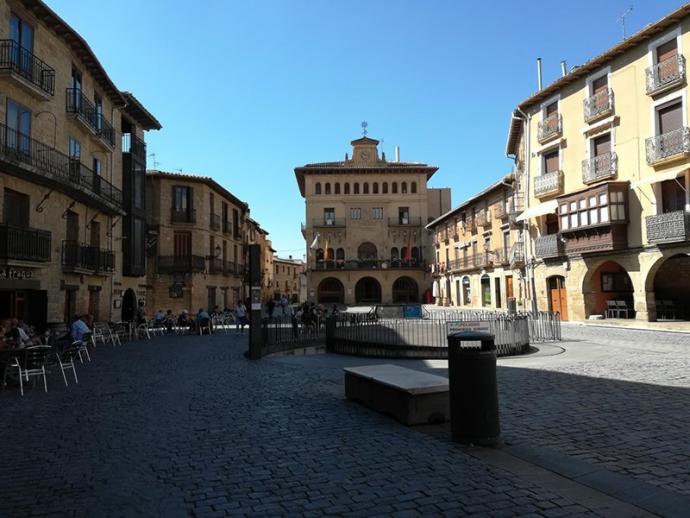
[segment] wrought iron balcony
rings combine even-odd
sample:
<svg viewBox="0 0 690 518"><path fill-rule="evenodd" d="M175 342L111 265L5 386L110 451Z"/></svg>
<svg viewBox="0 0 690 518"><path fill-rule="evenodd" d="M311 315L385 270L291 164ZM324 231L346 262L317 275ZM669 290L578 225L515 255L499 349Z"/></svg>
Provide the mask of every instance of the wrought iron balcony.
<svg viewBox="0 0 690 518"><path fill-rule="evenodd" d="M223 265L223 260L219 258L215 258L211 257L209 260L209 274L221 274L224 272Z"/></svg>
<svg viewBox="0 0 690 518"><path fill-rule="evenodd" d="M395 218L389 218L388 221L389 226L421 226L422 221L420 217L406 217L408 218L400 217Z"/></svg>
<svg viewBox="0 0 690 518"><path fill-rule="evenodd" d="M312 269L317 271L324 270L376 270L399 269L425 269L425 264L421 259L413 258L408 261L401 259L392 259L388 260L380 259L365 259L343 260L319 260L312 263Z"/></svg>
<svg viewBox="0 0 690 518"><path fill-rule="evenodd" d="M196 223L196 213L195 209L180 209L172 206L171 211L171 223Z"/></svg>
<svg viewBox="0 0 690 518"><path fill-rule="evenodd" d="M548 116L538 123L538 141L542 143L559 136L562 134L562 117L560 113L556 112Z"/></svg>
<svg viewBox="0 0 690 518"><path fill-rule="evenodd" d="M588 184L607 179L615 178L617 174L617 155L615 152L611 152L587 159L582 161L582 167L583 183Z"/></svg>
<svg viewBox="0 0 690 518"><path fill-rule="evenodd" d="M493 263L492 256L494 252L488 251L482 253L478 253L474 255L474 260L473 258L475 268L481 268L490 266Z"/></svg>
<svg viewBox="0 0 690 518"><path fill-rule="evenodd" d="M564 177L563 172L559 170L543 174L534 178L534 193L535 197L543 197L556 194L561 194L563 191L563 183Z"/></svg>
<svg viewBox="0 0 690 518"><path fill-rule="evenodd" d="M646 217L647 240L651 243L661 243L684 242L690 240L690 213L681 210L672 212L656 215Z"/></svg>
<svg viewBox="0 0 690 518"><path fill-rule="evenodd" d="M346 222L344 218L319 218L317 219L313 219L312 227L346 227Z"/></svg>
<svg viewBox="0 0 690 518"><path fill-rule="evenodd" d="M33 262L46 262L51 260L51 232L49 231L27 227L22 227L6 224L0 225L0 259L6 259Z"/></svg>
<svg viewBox="0 0 690 518"><path fill-rule="evenodd" d="M476 213L475 217L476 225L483 227L489 226L490 224L490 214L488 210L480 210L480 211Z"/></svg>
<svg viewBox="0 0 690 518"><path fill-rule="evenodd" d="M74 160L53 148L31 138L0 123L0 162L3 166L3 172L56 189L84 203L97 206L105 212L110 214L122 212L122 192L106 180L83 165L76 159Z"/></svg>
<svg viewBox="0 0 690 518"><path fill-rule="evenodd" d="M225 261L223 267L223 274L227 276L234 274L237 272L237 266L235 262L229 261Z"/></svg>
<svg viewBox="0 0 690 518"><path fill-rule="evenodd" d="M232 234L232 226L231 222L227 220L223 220L222 223L222 232L226 234Z"/></svg>
<svg viewBox="0 0 690 518"><path fill-rule="evenodd" d="M210 229L214 231L220 231L221 227L221 219L220 215L211 213L210 216Z"/></svg>
<svg viewBox="0 0 690 518"><path fill-rule="evenodd" d="M112 273L115 266L115 255L113 251L81 243L77 241L66 240L62 242L62 255L61 259L63 271L67 272L84 273Z"/></svg>
<svg viewBox="0 0 690 518"><path fill-rule="evenodd" d="M583 101L584 113L585 122L589 123L604 117L610 115L614 112L614 94L612 88L607 88L601 90Z"/></svg>
<svg viewBox="0 0 690 518"><path fill-rule="evenodd" d="M646 139L646 157L648 165L657 165L690 155L690 128L684 127L676 130Z"/></svg>
<svg viewBox="0 0 690 518"><path fill-rule="evenodd" d="M205 272L206 268L206 260L204 256L190 255L184 256L159 256L157 259L157 273L162 274L184 273L188 274Z"/></svg>
<svg viewBox="0 0 690 518"><path fill-rule="evenodd" d="M684 84L686 79L686 68L684 55L678 54L662 61L646 69L646 91L647 95L653 96Z"/></svg>
<svg viewBox="0 0 690 518"><path fill-rule="evenodd" d="M122 153L128 153L134 156L140 161L145 162L146 160L146 143L135 135L130 133L123 133L121 142L122 146Z"/></svg>
<svg viewBox="0 0 690 518"><path fill-rule="evenodd" d="M107 120L96 108L94 104L86 97L81 89L69 88L66 91L66 112L72 114L105 142L110 148L114 147L115 139L115 134L113 126Z"/></svg>
<svg viewBox="0 0 690 518"><path fill-rule="evenodd" d="M492 255L492 260L493 264L505 265L509 263L509 258L510 250L500 248L494 251Z"/></svg>
<svg viewBox="0 0 690 518"><path fill-rule="evenodd" d="M542 259L559 257L564 255L564 244L560 233L555 234L548 234L537 237L535 244L535 256Z"/></svg>
<svg viewBox="0 0 690 518"><path fill-rule="evenodd" d="M509 253L509 263L512 268L517 268L521 267L525 265L525 254L524 243L521 241L516 241L512 246Z"/></svg>
<svg viewBox="0 0 690 518"><path fill-rule="evenodd" d="M37 57L28 50L20 46L15 40L0 40L0 73L4 73L18 78L20 82L25 82L42 97L49 98L53 96L55 89L55 70Z"/></svg>

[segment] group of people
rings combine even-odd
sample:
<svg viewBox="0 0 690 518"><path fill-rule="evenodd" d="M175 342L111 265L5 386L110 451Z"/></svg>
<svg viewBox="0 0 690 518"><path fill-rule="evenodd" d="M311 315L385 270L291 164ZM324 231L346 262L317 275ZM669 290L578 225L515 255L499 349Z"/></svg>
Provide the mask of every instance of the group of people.
<svg viewBox="0 0 690 518"><path fill-rule="evenodd" d="M22 348L34 345L41 344L41 337L36 333L32 327L27 325L24 321L16 318L11 318L0 321L0 349L5 348Z"/></svg>
<svg viewBox="0 0 690 518"><path fill-rule="evenodd" d="M226 308L221 310L219 306L215 306L210 312L204 308L200 308L195 316L190 315L188 310L183 310L177 315L173 314L172 310L163 311L161 308L154 314L153 321L153 326L166 328L168 332L172 332L173 328L176 327L189 330L193 332L199 329L213 329L214 321L233 319L236 326L236 333L240 334L244 333L244 327L248 325L247 312L246 305L241 301L238 302L233 310ZM147 323L146 319L143 315L137 318L138 323Z"/></svg>

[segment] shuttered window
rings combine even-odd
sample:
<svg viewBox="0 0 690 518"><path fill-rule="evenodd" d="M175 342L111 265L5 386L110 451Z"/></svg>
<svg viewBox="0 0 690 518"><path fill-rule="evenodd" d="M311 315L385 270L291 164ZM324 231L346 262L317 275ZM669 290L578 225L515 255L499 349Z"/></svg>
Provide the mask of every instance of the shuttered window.
<svg viewBox="0 0 690 518"><path fill-rule="evenodd" d="M553 102L545 107L545 115L548 116L558 112L558 104L557 102Z"/></svg>
<svg viewBox="0 0 690 518"><path fill-rule="evenodd" d="M174 255L177 257L186 257L191 255L191 233L187 232L174 232Z"/></svg>
<svg viewBox="0 0 690 518"><path fill-rule="evenodd" d="M610 134L606 134L594 139L593 144L594 157L599 156L607 154L611 152L611 138Z"/></svg>
<svg viewBox="0 0 690 518"><path fill-rule="evenodd" d="M555 150L544 154L543 156L544 164L544 173L548 173L555 172L559 170L559 150Z"/></svg>
<svg viewBox="0 0 690 518"><path fill-rule="evenodd" d="M657 109L659 128L659 134L664 134L682 128L682 102L679 100L675 100L670 103L663 105Z"/></svg>
<svg viewBox="0 0 690 518"><path fill-rule="evenodd" d="M592 82L592 93L595 94L603 90L607 89L608 85L608 77L605 75L601 77L596 79Z"/></svg>
<svg viewBox="0 0 690 518"><path fill-rule="evenodd" d="M677 55L677 42L675 38L672 40L657 47L656 51L657 55L657 64L665 60L673 57Z"/></svg>

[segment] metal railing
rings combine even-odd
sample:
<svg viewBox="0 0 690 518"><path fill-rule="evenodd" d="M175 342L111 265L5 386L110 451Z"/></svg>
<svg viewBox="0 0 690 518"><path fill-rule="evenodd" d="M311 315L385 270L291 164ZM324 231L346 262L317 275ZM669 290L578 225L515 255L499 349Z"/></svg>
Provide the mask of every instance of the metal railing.
<svg viewBox="0 0 690 518"><path fill-rule="evenodd" d="M187 255L185 256L158 256L157 261L157 272L165 274L168 273L200 273L206 271L206 262L205 257L194 255Z"/></svg>
<svg viewBox="0 0 690 518"><path fill-rule="evenodd" d="M81 89L75 88L68 88L66 91L66 111L77 116L83 121L100 137L113 147L115 142L115 134L113 126L86 96Z"/></svg>
<svg viewBox="0 0 690 518"><path fill-rule="evenodd" d="M525 262L525 249L523 241L516 241L512 246L509 253L509 263L513 268L518 267L524 266Z"/></svg>
<svg viewBox="0 0 690 518"><path fill-rule="evenodd" d="M606 179L614 178L617 174L617 154L614 152L610 152L593 157L582 161L582 171L583 183L587 184Z"/></svg>
<svg viewBox="0 0 690 518"><path fill-rule="evenodd" d="M535 241L535 254L537 258L552 258L559 257L564 255L564 248L562 238L560 233L550 234L539 236Z"/></svg>
<svg viewBox="0 0 690 518"><path fill-rule="evenodd" d="M401 259L389 259L391 260L377 259L347 260L321 260L313 262L313 270L355 270L396 269L418 269L427 267L422 259L413 258L408 261Z"/></svg>
<svg viewBox="0 0 690 518"><path fill-rule="evenodd" d="M538 197L561 193L563 190L563 184L564 176L561 170L545 173L544 173L534 178L534 193L536 197Z"/></svg>
<svg viewBox="0 0 690 518"><path fill-rule="evenodd" d="M105 249L71 240L66 240L62 242L62 251L61 262L64 271L87 271L95 273L109 273L113 271L115 266L115 253L111 250Z"/></svg>
<svg viewBox="0 0 690 518"><path fill-rule="evenodd" d="M646 139L646 155L647 163L651 165L681 156L686 155L690 153L690 128L683 127L676 130Z"/></svg>
<svg viewBox="0 0 690 518"><path fill-rule="evenodd" d="M236 273L237 269L237 266L235 262L231 261L225 261L223 267L223 273L224 275L228 275Z"/></svg>
<svg viewBox="0 0 690 518"><path fill-rule="evenodd" d="M221 228L221 219L220 215L211 213L210 216L210 229L215 231L219 231Z"/></svg>
<svg viewBox="0 0 690 518"><path fill-rule="evenodd" d="M141 161L146 161L146 145L144 141L140 139L135 135L130 133L123 133L121 142L122 148L122 153L129 153L135 156Z"/></svg>
<svg viewBox="0 0 690 518"><path fill-rule="evenodd" d="M0 258L27 261L46 262L51 260L51 232L46 230L23 227L6 224L0 224Z"/></svg>
<svg viewBox="0 0 690 518"><path fill-rule="evenodd" d="M10 71L19 75L49 95L54 95L55 87L55 70L26 49L13 40L0 40L0 70Z"/></svg>
<svg viewBox="0 0 690 518"><path fill-rule="evenodd" d="M222 259L218 258L213 258L209 258L209 274L223 274L224 272L223 263Z"/></svg>
<svg viewBox="0 0 690 518"><path fill-rule="evenodd" d="M605 88L594 94L583 101L584 113L585 122L590 122L614 112L614 96L612 88Z"/></svg>
<svg viewBox="0 0 690 518"><path fill-rule="evenodd" d="M171 223L196 223L196 213L195 209L180 209L173 207L171 209Z"/></svg>
<svg viewBox="0 0 690 518"><path fill-rule="evenodd" d="M84 194L98 201L104 201L117 207L122 208L122 191L80 163L78 159L73 159L51 147L33 139L29 136L21 133L0 123L0 161L4 161L14 165L18 165L27 171L59 185L73 194Z"/></svg>
<svg viewBox="0 0 690 518"><path fill-rule="evenodd" d="M490 222L490 211L482 209L476 213L475 218L476 225L483 227L489 226Z"/></svg>
<svg viewBox="0 0 690 518"><path fill-rule="evenodd" d="M299 347L305 347L324 344L326 335L325 319L315 315L302 316L290 315L262 319L261 329L263 334L264 344L262 355L285 351Z"/></svg>
<svg viewBox="0 0 690 518"><path fill-rule="evenodd" d="M395 218L388 218L388 222L389 226L420 226L422 222L421 217L409 217L405 218L401 217Z"/></svg>
<svg viewBox="0 0 690 518"><path fill-rule="evenodd" d="M653 95L682 84L685 82L686 70L685 59L683 55L679 54L662 61L646 69L646 91L647 95Z"/></svg>
<svg viewBox="0 0 690 518"><path fill-rule="evenodd" d="M312 227L342 227L346 226L346 220L343 218L318 218L313 220Z"/></svg>
<svg viewBox="0 0 690 518"><path fill-rule="evenodd" d="M646 217L647 240L651 243L664 243L688 241L690 238L690 213L680 210Z"/></svg>
<svg viewBox="0 0 690 518"><path fill-rule="evenodd" d="M538 123L538 140L541 142L554 138L562 133L562 117L560 113L556 112L548 116Z"/></svg>

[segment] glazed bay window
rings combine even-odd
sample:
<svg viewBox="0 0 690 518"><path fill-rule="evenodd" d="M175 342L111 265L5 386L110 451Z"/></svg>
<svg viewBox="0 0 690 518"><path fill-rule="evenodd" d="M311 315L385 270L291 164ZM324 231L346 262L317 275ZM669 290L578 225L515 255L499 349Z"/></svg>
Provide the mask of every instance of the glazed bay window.
<svg viewBox="0 0 690 518"><path fill-rule="evenodd" d="M646 139L646 155L648 164L653 165L661 164L681 158L690 154L690 129L684 126L683 109L682 99L678 98L656 107L655 118L657 136Z"/></svg>
<svg viewBox="0 0 690 518"><path fill-rule="evenodd" d="M583 183L587 184L615 177L617 173L617 156L615 152L612 152L611 145L611 135L607 133L596 138L591 141L591 152L592 158L584 160L582 164Z"/></svg>
<svg viewBox="0 0 690 518"><path fill-rule="evenodd" d="M666 91L672 89L685 83L685 58L678 52L677 41L675 37L673 39L658 46L653 51L653 57L654 65L650 67L646 70L646 93L653 96Z"/></svg>
<svg viewBox="0 0 690 518"><path fill-rule="evenodd" d="M613 113L614 109L614 103L613 92L608 85L608 76L604 75L592 81L590 88L590 96L584 100L584 117L586 122L592 122Z"/></svg>
<svg viewBox="0 0 690 518"><path fill-rule="evenodd" d="M542 174L535 178L534 193L536 197L541 197L561 193L563 188L563 175L559 168L560 166L560 151L557 147L556 149L546 152L542 156Z"/></svg>

